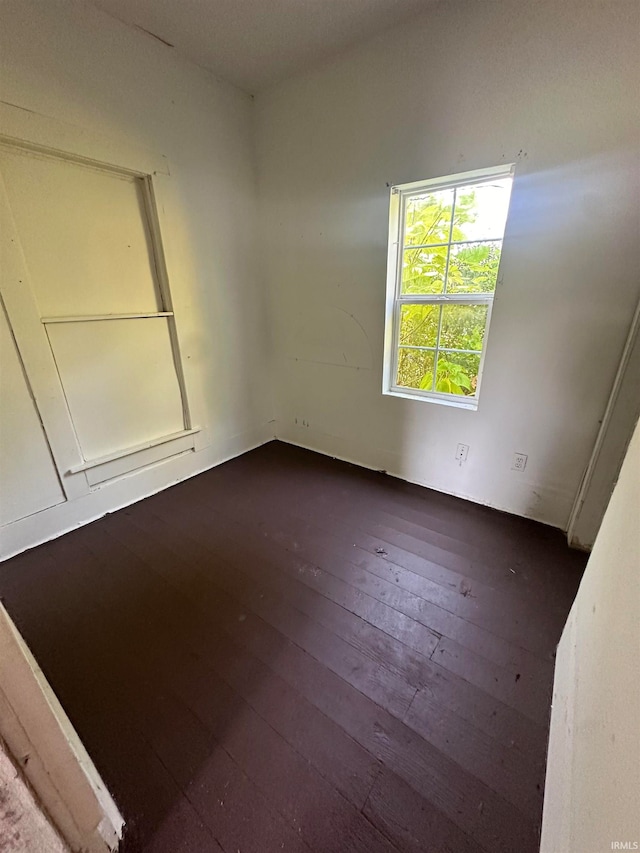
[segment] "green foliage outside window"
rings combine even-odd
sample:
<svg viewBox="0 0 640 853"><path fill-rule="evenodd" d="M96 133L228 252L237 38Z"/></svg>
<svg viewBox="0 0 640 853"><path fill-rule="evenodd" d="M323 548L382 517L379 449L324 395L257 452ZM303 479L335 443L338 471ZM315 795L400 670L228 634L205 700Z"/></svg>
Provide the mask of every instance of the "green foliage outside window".
<svg viewBox="0 0 640 853"><path fill-rule="evenodd" d="M481 240L473 242L454 243L468 240L468 232L463 226L477 222L476 190L458 192L453 206L454 190L448 189L428 194L406 201L401 291L403 295L416 294L422 295L491 293L495 290L501 251L501 240ZM488 310L485 304L405 304L401 307L397 385L405 387L468 396L475 395Z"/></svg>

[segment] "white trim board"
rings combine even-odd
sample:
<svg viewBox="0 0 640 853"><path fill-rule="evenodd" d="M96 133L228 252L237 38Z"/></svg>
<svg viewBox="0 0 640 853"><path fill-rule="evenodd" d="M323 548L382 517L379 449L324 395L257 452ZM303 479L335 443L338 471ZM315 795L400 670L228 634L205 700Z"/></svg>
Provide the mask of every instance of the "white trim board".
<svg viewBox="0 0 640 853"><path fill-rule="evenodd" d="M187 438L191 439L190 444L184 448L189 449L193 447L193 436L199 432L199 428L194 428L158 437L147 441L141 444L112 453L93 459L88 460L76 466L70 467L70 473L75 473L107 465L110 463L128 456L134 456L143 452L167 443ZM107 479L106 476L101 479Z"/></svg>
<svg viewBox="0 0 640 853"><path fill-rule="evenodd" d="M94 163L102 167L109 164L120 171L124 169L141 177L148 174L170 174L167 158L146 149L112 139L84 128L63 122L0 100L0 141L47 153L55 153L62 158L69 157L89 164Z"/></svg>

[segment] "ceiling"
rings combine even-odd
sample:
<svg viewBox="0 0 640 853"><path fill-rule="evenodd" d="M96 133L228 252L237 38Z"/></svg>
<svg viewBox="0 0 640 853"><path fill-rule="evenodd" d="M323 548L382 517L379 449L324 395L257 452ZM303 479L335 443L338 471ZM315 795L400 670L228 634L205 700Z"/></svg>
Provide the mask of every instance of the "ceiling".
<svg viewBox="0 0 640 853"><path fill-rule="evenodd" d="M417 13L433 0L94 0L95 5L124 22L141 28L170 45L187 58L247 92L254 94L335 54Z"/></svg>

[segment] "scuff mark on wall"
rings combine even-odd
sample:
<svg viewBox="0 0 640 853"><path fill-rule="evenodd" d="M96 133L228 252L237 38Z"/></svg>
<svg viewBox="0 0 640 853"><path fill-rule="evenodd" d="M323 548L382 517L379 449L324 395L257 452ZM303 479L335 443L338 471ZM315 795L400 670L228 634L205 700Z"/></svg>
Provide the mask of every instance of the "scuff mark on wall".
<svg viewBox="0 0 640 853"><path fill-rule="evenodd" d="M360 369L371 369L373 359L371 346L368 335L364 327L357 318L347 310L339 306L318 304L300 312L289 334L289 358L299 361Z"/></svg>

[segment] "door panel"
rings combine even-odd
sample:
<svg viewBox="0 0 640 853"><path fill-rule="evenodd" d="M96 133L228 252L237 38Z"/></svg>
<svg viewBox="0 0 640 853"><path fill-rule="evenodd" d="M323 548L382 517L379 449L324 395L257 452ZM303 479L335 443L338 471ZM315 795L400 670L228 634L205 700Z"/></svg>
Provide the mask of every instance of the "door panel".
<svg viewBox="0 0 640 853"><path fill-rule="evenodd" d="M84 459L90 460L184 429L180 390L172 357L167 318L152 318L48 324L47 331Z"/></svg>
<svg viewBox="0 0 640 853"><path fill-rule="evenodd" d="M28 266L31 284L42 317L160 311L152 244L147 224L143 180L24 150L2 147L0 151L0 165L9 202Z"/></svg>

